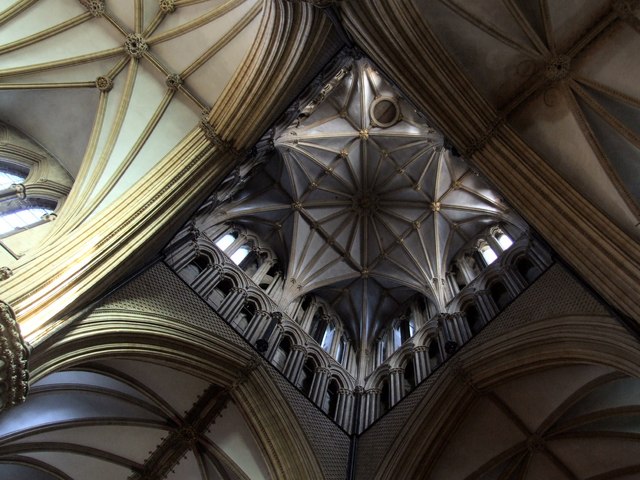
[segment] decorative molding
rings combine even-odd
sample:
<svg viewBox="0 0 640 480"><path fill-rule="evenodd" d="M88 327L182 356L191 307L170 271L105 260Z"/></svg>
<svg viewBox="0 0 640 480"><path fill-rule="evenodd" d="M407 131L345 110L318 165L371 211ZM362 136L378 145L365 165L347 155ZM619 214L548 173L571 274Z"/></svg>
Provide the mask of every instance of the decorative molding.
<svg viewBox="0 0 640 480"><path fill-rule="evenodd" d="M0 411L21 403L25 401L29 387L28 381L29 377L28 368L29 347L21 336L19 326L12 309L7 303L0 301L0 384L2 388L0 392Z"/></svg>

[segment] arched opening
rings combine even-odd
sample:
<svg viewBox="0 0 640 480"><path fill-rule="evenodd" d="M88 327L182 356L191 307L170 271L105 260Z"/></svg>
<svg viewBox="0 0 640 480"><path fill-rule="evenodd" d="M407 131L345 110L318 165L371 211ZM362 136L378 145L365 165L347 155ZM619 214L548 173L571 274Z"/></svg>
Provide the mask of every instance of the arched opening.
<svg viewBox="0 0 640 480"><path fill-rule="evenodd" d="M180 275L187 283L191 284L206 268L210 266L211 262L209 258L206 255L200 254L194 258L180 271Z"/></svg>
<svg viewBox="0 0 640 480"><path fill-rule="evenodd" d="M304 364L302 369L298 383L298 386L303 393L308 397L310 393L316 368L316 364L312 358L308 358Z"/></svg>
<svg viewBox="0 0 640 480"><path fill-rule="evenodd" d="M239 333L243 333L246 329L250 323L254 316L256 312L256 306L253 302L249 301L245 302L240 312L232 319L231 324Z"/></svg>
<svg viewBox="0 0 640 480"><path fill-rule="evenodd" d="M287 359L291 353L293 342L289 337L285 335L281 340L278 345L275 352L273 357L272 362L276 368L282 372L286 364Z"/></svg>
<svg viewBox="0 0 640 480"><path fill-rule="evenodd" d="M389 382L388 377L385 377L381 384L381 388L379 396L379 417L389 411L390 405L390 393Z"/></svg>
<svg viewBox="0 0 640 480"><path fill-rule="evenodd" d="M231 279L227 278L223 278L214 288L211 293L208 300L213 306L218 307L221 305L224 300L229 294L234 286L234 284Z"/></svg>
<svg viewBox="0 0 640 480"><path fill-rule="evenodd" d="M238 236L237 232L231 232L225 234L216 241L215 244L220 250L224 251L236 240Z"/></svg>
<svg viewBox="0 0 640 480"><path fill-rule="evenodd" d="M433 339L430 343L428 349L428 353L430 372L438 366L441 362L442 358L439 346L437 340Z"/></svg>
<svg viewBox="0 0 640 480"><path fill-rule="evenodd" d="M497 255L493 249L485 242L481 242L478 246L478 251L481 255L482 259L487 266L492 264L497 258Z"/></svg>
<svg viewBox="0 0 640 480"><path fill-rule="evenodd" d="M416 386L416 381L415 370L413 360L409 357L404 368L403 379L403 397L413 390Z"/></svg>
<svg viewBox="0 0 640 480"><path fill-rule="evenodd" d="M331 418L335 420L336 415L337 411L337 407L339 394L339 385L336 379L332 378L329 383L325 397L324 402L323 409L327 414Z"/></svg>
<svg viewBox="0 0 640 480"><path fill-rule="evenodd" d="M468 325L471 331L474 335L478 333L482 328L484 324L483 320L475 304L476 303L471 302L463 307L462 311L463 311Z"/></svg>
<svg viewBox="0 0 640 480"><path fill-rule="evenodd" d="M519 272L523 279L525 279L528 284L531 284L541 273L539 269L526 257L521 257L516 261L515 266L516 270Z"/></svg>
<svg viewBox="0 0 640 480"><path fill-rule="evenodd" d="M231 261L237 265L240 266L240 265L245 258L251 251L249 247L247 246L243 246L239 248L230 256Z"/></svg>
<svg viewBox="0 0 640 480"><path fill-rule="evenodd" d="M499 310L503 310L510 302L511 298L505 286L499 281L495 281L490 285L489 290L490 294L496 305Z"/></svg>
<svg viewBox="0 0 640 480"><path fill-rule="evenodd" d="M0 215L0 236L7 236L38 225L46 222L46 216L54 212L55 205L46 201L27 201L15 199L5 203L7 210Z"/></svg>
<svg viewBox="0 0 640 480"><path fill-rule="evenodd" d="M320 307L315 313L312 322L311 329L309 333L312 338L318 343L320 344L323 339L328 326L328 317Z"/></svg>
<svg viewBox="0 0 640 480"><path fill-rule="evenodd" d="M505 233L502 229L497 227L492 229L491 233L498 243L504 252L506 250L514 243L512 238Z"/></svg>

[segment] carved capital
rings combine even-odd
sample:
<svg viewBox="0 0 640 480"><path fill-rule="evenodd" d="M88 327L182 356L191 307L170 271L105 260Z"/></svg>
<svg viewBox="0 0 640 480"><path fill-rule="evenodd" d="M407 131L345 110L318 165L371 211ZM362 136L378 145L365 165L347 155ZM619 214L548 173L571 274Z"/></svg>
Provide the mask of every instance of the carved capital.
<svg viewBox="0 0 640 480"><path fill-rule="evenodd" d="M272 312L271 315L272 319L276 321L277 323L281 323L283 318L283 314L280 312Z"/></svg>
<svg viewBox="0 0 640 480"><path fill-rule="evenodd" d="M14 314L9 305L1 301L0 303L0 411L23 402L26 398L28 391L28 363L29 349L22 337Z"/></svg>
<svg viewBox="0 0 640 480"><path fill-rule="evenodd" d="M293 350L291 351L299 351L303 353L306 353L306 347L302 345L292 345L291 349Z"/></svg>

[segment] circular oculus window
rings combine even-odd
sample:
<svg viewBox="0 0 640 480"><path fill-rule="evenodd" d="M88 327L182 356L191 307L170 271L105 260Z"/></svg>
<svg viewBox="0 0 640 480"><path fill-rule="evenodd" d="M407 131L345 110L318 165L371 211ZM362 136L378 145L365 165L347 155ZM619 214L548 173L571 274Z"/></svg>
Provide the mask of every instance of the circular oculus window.
<svg viewBox="0 0 640 480"><path fill-rule="evenodd" d="M400 109L397 100L392 97L379 97L372 102L370 106L370 115L372 123L375 126L386 128L393 126L399 121L400 115Z"/></svg>

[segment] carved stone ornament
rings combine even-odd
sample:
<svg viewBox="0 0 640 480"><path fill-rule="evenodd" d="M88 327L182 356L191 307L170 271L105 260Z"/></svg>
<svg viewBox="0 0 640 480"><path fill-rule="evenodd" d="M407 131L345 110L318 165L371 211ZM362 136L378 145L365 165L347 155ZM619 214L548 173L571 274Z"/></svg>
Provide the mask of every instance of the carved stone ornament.
<svg viewBox="0 0 640 480"><path fill-rule="evenodd" d="M92 16L97 17L101 17L105 12L105 0L80 0L81 4L82 3Z"/></svg>
<svg viewBox="0 0 640 480"><path fill-rule="evenodd" d="M142 35L135 33L127 34L124 46L126 54L127 52L131 57L139 59L148 51L149 47Z"/></svg>
<svg viewBox="0 0 640 480"><path fill-rule="evenodd" d="M166 84L169 89L174 90L178 89L183 83L183 81L180 75L176 73L175 73L168 75L165 81Z"/></svg>
<svg viewBox="0 0 640 480"><path fill-rule="evenodd" d="M3 280L5 280L9 278L13 275L13 271L8 267L4 266L5 267L0 267L0 281Z"/></svg>
<svg viewBox="0 0 640 480"><path fill-rule="evenodd" d="M16 193L16 196L21 199L25 199L26 197L26 188L24 184L12 184L12 186Z"/></svg>
<svg viewBox="0 0 640 480"><path fill-rule="evenodd" d="M159 4L160 8L160 9L164 14L173 13L176 9L175 1L173 0L160 0Z"/></svg>
<svg viewBox="0 0 640 480"><path fill-rule="evenodd" d="M0 411L21 403L25 401L28 391L28 363L29 349L22 337L14 314L9 305L0 300Z"/></svg>
<svg viewBox="0 0 640 480"><path fill-rule="evenodd" d="M96 78L95 82L96 88L102 92L109 92L113 87L113 81L110 77L106 76L100 76Z"/></svg>
<svg viewBox="0 0 640 480"><path fill-rule="evenodd" d="M548 60L545 69L545 77L552 81L556 81L560 80L564 78L568 75L570 70L571 58L566 55L558 55Z"/></svg>

